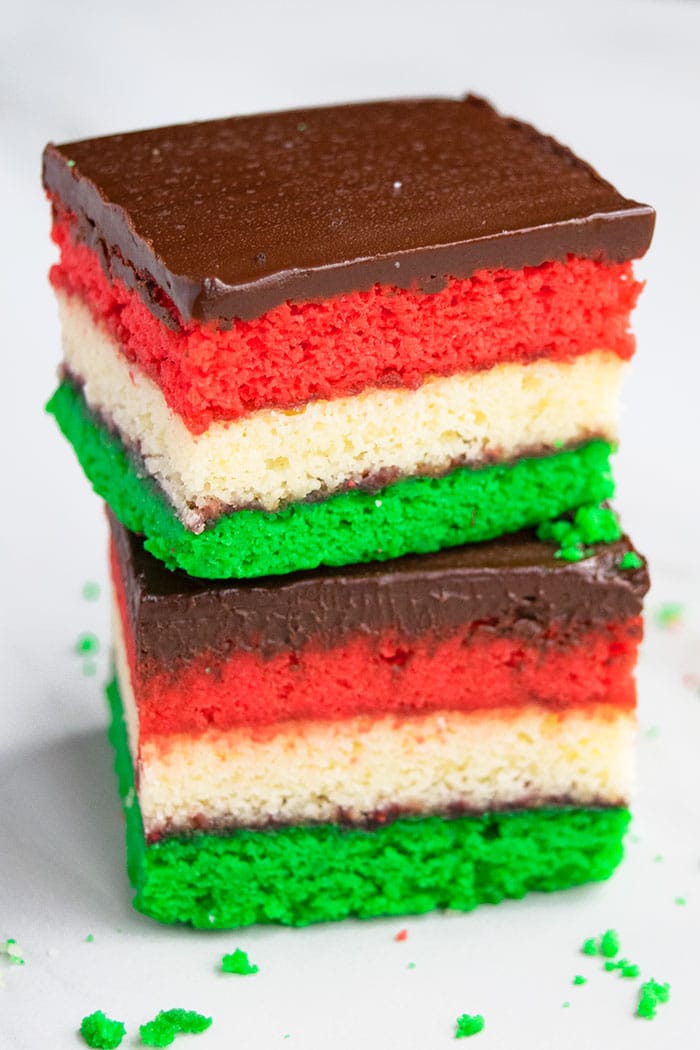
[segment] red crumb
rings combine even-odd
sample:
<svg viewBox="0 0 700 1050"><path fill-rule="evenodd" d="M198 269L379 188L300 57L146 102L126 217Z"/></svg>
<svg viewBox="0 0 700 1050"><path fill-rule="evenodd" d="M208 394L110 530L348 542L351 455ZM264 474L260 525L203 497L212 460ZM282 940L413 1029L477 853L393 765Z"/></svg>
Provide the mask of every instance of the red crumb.
<svg viewBox="0 0 700 1050"><path fill-rule="evenodd" d="M396 934L395 939L398 942L402 942L407 940L408 934L407 929L402 929Z"/></svg>
<svg viewBox="0 0 700 1050"><path fill-rule="evenodd" d="M53 236L61 251L61 262L50 270L54 287L83 297L96 319L105 323L120 342L124 353L159 385L167 402L194 433L201 433L215 420L230 420L266 407L290 407L311 400L351 395L367 387L418 387L425 376L487 369L500 362L527 361L540 357L564 361L598 348L606 348L628 359L635 348L628 321L642 285L634 280L631 263L613 264L571 257L567 263L553 262L517 271L480 271L468 279L451 279L444 290L433 295L381 286L319 302L286 303L251 321L235 321L228 331L194 321L170 328L155 317L137 295L116 278L109 282L96 253L71 239L71 218L64 213L54 225Z"/></svg>

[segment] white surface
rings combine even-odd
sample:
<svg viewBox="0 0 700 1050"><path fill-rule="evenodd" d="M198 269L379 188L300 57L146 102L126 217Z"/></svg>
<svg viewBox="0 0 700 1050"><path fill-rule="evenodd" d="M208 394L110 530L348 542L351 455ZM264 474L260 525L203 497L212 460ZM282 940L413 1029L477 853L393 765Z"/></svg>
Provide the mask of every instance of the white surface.
<svg viewBox="0 0 700 1050"><path fill-rule="evenodd" d="M532 1050L696 1046L700 929L700 695L681 681L683 673L700 674L700 598L698 554L698 212L697 203L700 5L688 2L478 4L459 2L264 3L56 3L29 1L4 10L0 58L3 231L0 280L5 364L4 591L9 598L3 631L0 757L0 936L18 937L28 960L23 968L0 965L0 1049L82 1046L74 1032L82 1015L99 1007L128 1023L127 1047L138 1045L137 1025L170 1005L193 1007L215 1016L210 1032L178 1041L182 1047L435 1048L453 1046L453 1020L464 1011L484 1013L488 1025L471 1048ZM617 505L655 572L649 610L670 599L687 603L687 621L677 634L650 625L641 665L640 788L627 860L611 883L471 913L292 930L259 928L238 934L207 934L159 927L131 910L123 862L121 821L104 729L106 718L99 686L107 673L107 595L95 604L80 598L85 579L106 580L102 510L40 405L51 390L59 346L54 306L44 276L52 256L38 174L43 142L256 109L396 94L455 93L472 88L571 144L628 194L657 206L659 220L653 252L640 268L650 282L635 320L641 348L627 392ZM652 1023L633 1018L636 987L576 952L581 940L612 925L621 932L624 954L640 963L644 975L672 982L672 998ZM103 642L98 677L85 678L72 648L81 630L94 630ZM239 944L249 950L261 973L246 979L216 974L217 959ZM570 986L576 972L591 978L584 987ZM402 925L410 931L404 944L392 940Z"/></svg>

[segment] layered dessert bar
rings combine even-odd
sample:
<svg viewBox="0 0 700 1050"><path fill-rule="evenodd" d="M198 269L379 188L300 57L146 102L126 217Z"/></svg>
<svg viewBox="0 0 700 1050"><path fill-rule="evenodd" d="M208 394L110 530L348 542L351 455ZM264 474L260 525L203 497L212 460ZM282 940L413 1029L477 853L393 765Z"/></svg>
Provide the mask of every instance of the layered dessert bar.
<svg viewBox="0 0 700 1050"><path fill-rule="evenodd" d="M438 907L464 908L607 877L621 857L631 780L635 723L634 662L642 632L641 605L648 583L645 565L624 538L590 547L580 561L568 561L530 532L417 557L245 581L201 581L167 569L112 517L116 681L110 689L113 738L128 829L129 868L138 909L162 921L218 928L270 921L299 925L322 919L423 912Z"/></svg>
<svg viewBox="0 0 700 1050"><path fill-rule="evenodd" d="M612 494L608 457L617 435L618 384L635 346L628 322L640 289L631 265L649 247L653 210L624 197L568 149L472 96L462 100L403 100L216 120L46 147L43 180L53 205L53 234L61 255L50 276L61 306L64 354L61 386L49 405L95 488L126 527L145 536L145 548L171 568L207 578L252 577L429 552L511 532Z"/></svg>

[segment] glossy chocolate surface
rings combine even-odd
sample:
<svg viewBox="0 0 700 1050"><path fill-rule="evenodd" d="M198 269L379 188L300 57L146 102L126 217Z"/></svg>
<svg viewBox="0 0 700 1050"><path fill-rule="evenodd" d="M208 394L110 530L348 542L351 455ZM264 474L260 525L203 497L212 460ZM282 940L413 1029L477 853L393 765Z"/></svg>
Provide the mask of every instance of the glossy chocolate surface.
<svg viewBox="0 0 700 1050"><path fill-rule="evenodd" d="M234 318L251 319L286 301L305 301L368 288L376 283L431 292L444 288L448 276L465 277L479 269L518 268L575 255L617 262L643 255L650 242L654 221L653 209L626 199L569 150L521 122L501 116L485 101L470 95L465 99L407 99L231 118L48 146L44 156L44 184L58 206L77 216L76 235L98 251L108 273L127 282L162 319L174 303L173 321L194 319L229 324Z"/></svg>
<svg viewBox="0 0 700 1050"><path fill-rule="evenodd" d="M267 656L312 644L329 650L351 636L390 630L407 639L427 634L435 638L478 620L495 631L536 639L548 625L557 624L571 639L595 626L639 616L648 584L646 567L630 571L618 568L623 554L632 549L627 538L595 548L593 556L572 564L554 557L555 546L539 542L531 531L428 555L408 556L388 562L320 570L250 581L198 581L179 571L170 571L145 551L141 540L110 517L112 535L125 594L127 610L139 658L169 665L205 650L223 656L234 650L257 651Z"/></svg>

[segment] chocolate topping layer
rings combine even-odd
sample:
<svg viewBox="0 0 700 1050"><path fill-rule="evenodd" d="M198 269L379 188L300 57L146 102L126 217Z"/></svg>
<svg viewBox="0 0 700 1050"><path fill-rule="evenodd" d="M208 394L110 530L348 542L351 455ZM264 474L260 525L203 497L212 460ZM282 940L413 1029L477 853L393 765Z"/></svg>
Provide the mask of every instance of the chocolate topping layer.
<svg viewBox="0 0 700 1050"><path fill-rule="evenodd" d="M77 235L98 251L108 272L128 282L161 320L170 300L180 318L230 323L233 318L251 319L288 300L303 301L369 288L376 283L431 292L444 288L448 276L465 277L480 269L517 268L575 255L618 262L644 254L653 234L654 210L625 198L569 150L522 122L500 116L486 101L469 95L466 99L407 99L231 118L48 146L44 154L44 185L60 206L77 216Z"/></svg>
<svg viewBox="0 0 700 1050"><path fill-rule="evenodd" d="M593 556L572 564L554 558L555 546L539 542L531 531L428 555L408 556L388 562L300 573L254 581L198 581L179 571L170 571L145 551L141 539L126 530L110 514L110 524L126 597L126 604L139 658L171 666L204 650L223 656L234 650L258 651L267 656L312 644L329 649L351 636L394 629L399 637L438 636L479 620L494 629L535 639L551 623L565 628L571 637L600 625L639 616L649 580L645 566L633 571L618 569L623 554L632 548L628 539L596 547Z"/></svg>

